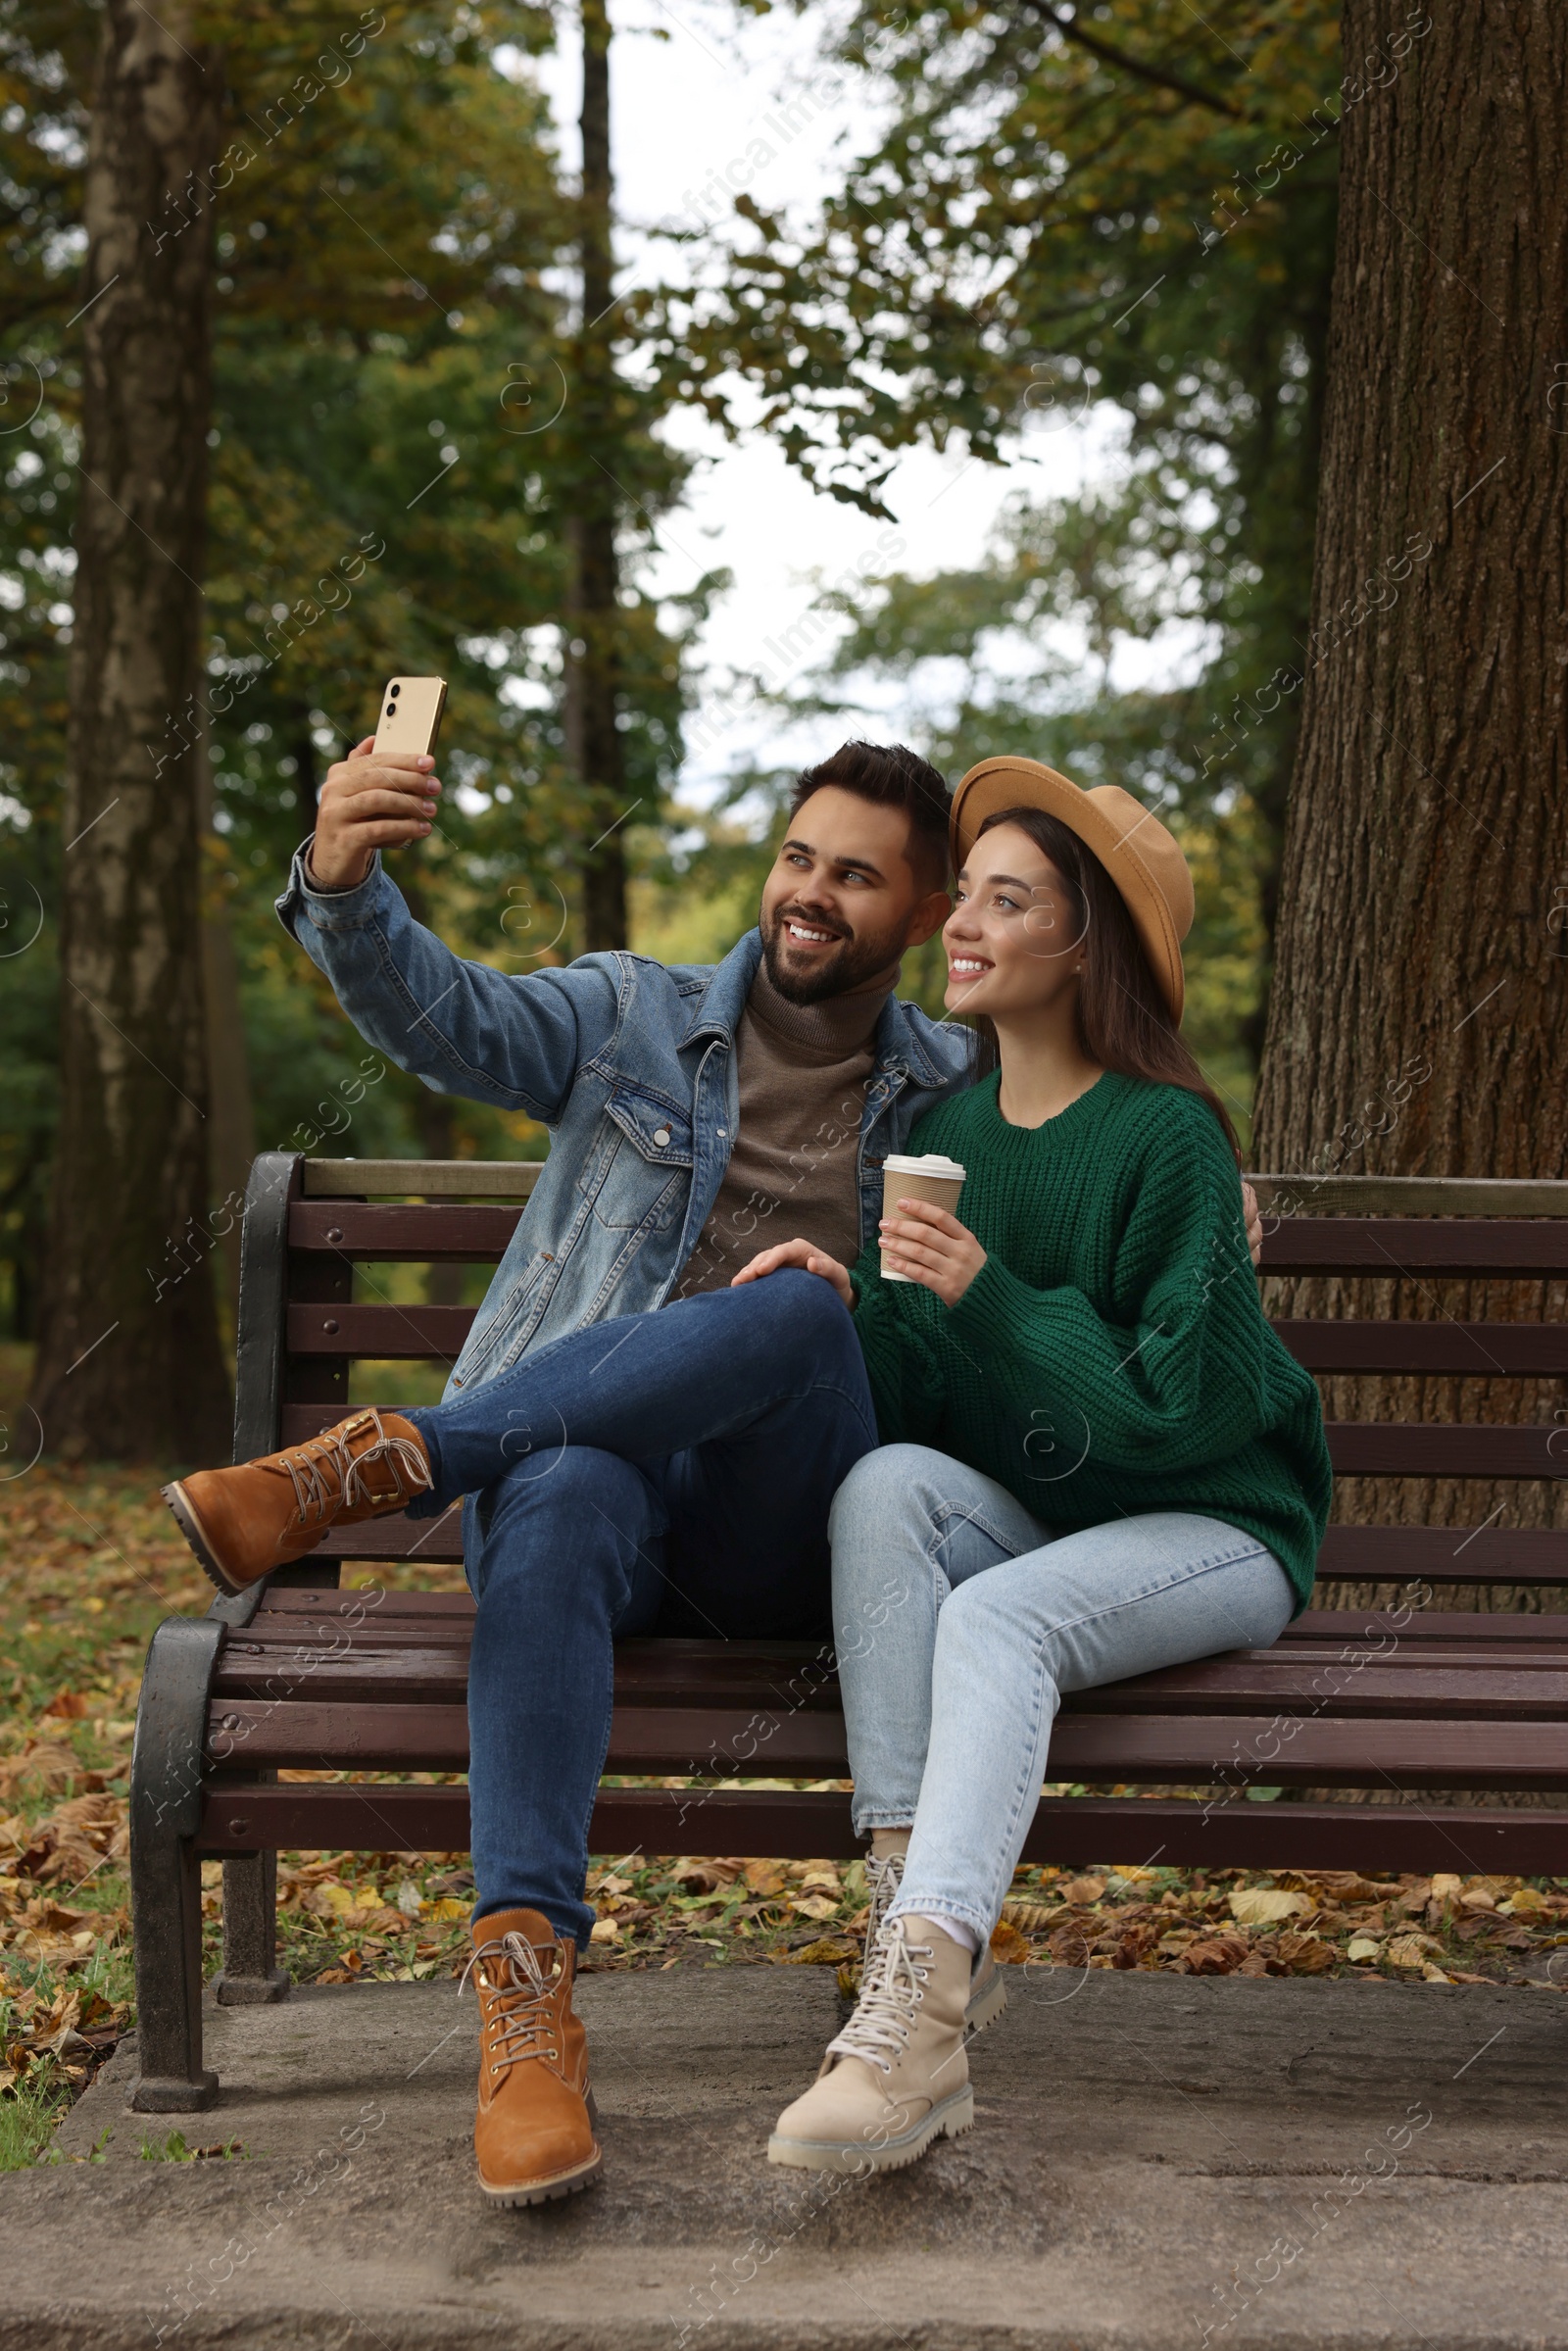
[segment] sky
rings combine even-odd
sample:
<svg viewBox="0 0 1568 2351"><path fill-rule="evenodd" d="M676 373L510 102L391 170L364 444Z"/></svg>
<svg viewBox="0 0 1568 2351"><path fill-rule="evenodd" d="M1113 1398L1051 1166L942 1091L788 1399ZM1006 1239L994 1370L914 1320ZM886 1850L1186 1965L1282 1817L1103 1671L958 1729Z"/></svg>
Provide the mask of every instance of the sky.
<svg viewBox="0 0 1568 2351"><path fill-rule="evenodd" d="M648 581L657 590L677 594L712 567L728 567L735 585L717 604L700 651L709 686L690 722L680 797L701 806L732 769L752 761L822 756L846 731L840 716L783 737L776 713L756 713L724 693L729 674L762 666L798 678L833 642L820 616L802 625L818 588L896 569L921 573L972 563L982 553L1003 500L1025 480L1041 496L1077 486L1095 454L1093 426L1035 437L1026 463L1004 468L921 450L904 457L883 492L896 520L887 525L809 488L760 433L732 448L702 418L675 418L670 438L702 455L685 507L660 525L662 547ZM864 77L851 81L822 65L816 51L824 9L746 20L725 0L613 0L612 67L612 137L622 280L684 266L660 226L692 228L729 215L735 192L747 187L760 203L808 209L836 176L834 158L870 138ZM570 34L541 65L568 171L578 167L579 71ZM883 694L866 720L884 739L897 731L904 688Z"/></svg>

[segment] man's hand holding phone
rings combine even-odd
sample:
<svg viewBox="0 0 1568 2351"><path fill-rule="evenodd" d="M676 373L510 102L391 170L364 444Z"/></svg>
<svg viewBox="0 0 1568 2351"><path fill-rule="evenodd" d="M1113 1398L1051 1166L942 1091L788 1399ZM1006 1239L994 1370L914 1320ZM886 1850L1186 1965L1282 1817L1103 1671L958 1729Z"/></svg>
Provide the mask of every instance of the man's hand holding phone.
<svg viewBox="0 0 1568 2351"><path fill-rule="evenodd" d="M395 677L385 688L376 735L363 739L347 759L332 765L319 794L316 831L308 858L309 876L328 891L356 887L369 875L375 851L416 841L430 832L442 787L434 774L434 746L446 701L447 683L439 677Z"/></svg>
<svg viewBox="0 0 1568 2351"><path fill-rule="evenodd" d="M320 789L315 835L308 855L311 877L327 890L353 888L368 876L375 851L417 841L430 833L441 789L432 756L374 751L374 737L366 737L345 759L332 764Z"/></svg>

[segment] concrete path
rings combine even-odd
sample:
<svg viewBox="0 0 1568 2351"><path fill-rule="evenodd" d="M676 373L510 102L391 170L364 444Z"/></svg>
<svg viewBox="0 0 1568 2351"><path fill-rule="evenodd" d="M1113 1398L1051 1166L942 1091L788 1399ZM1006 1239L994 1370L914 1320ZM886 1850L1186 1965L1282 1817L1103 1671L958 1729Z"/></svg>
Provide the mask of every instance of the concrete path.
<svg viewBox="0 0 1568 2351"><path fill-rule="evenodd" d="M124 2113L125 2049L70 2119L62 2146L81 2155L108 2131L103 2163L62 2164L0 2180L0 2346L106 2350L174 2343L433 2351L493 2345L659 2351L1187 2351L1266 2344L1273 2351L1516 2351L1568 2343L1568 1998L1549 1990L1009 1971L1010 2012L972 2050L978 2128L906 2173L863 2182L769 2169L761 2152L773 2114L808 2081L839 2013L830 1970L718 1966L584 1980L609 2176L588 2194L530 2213L491 2212L469 2181L475 2009L449 1982L310 1990L273 2010L212 2011L208 2054L225 2083L219 2107L179 2124L193 2144L239 2137L246 2159L178 2164L140 2159L141 2139L172 2125Z"/></svg>

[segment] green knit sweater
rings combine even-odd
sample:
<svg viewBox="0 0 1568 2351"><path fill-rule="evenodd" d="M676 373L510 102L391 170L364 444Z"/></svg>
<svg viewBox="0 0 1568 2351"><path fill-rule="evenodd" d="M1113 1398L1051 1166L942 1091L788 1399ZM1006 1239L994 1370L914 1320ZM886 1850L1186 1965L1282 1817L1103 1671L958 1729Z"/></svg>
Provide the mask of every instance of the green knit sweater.
<svg viewBox="0 0 1568 2351"><path fill-rule="evenodd" d="M984 1268L952 1309L923 1286L885 1283L874 1244L856 1265L857 1318L883 1441L927 1444L993 1477L1058 1534L1145 1512L1188 1511L1253 1533L1279 1559L1304 1606L1331 1499L1331 1475L1316 1385L1272 1332L1260 1308L1234 1159L1210 1108L1187 1089L1106 1073L1065 1110L1035 1130L1009 1125L1001 1114L996 1075L920 1119L906 1149L956 1157L968 1171L957 1213L988 1253Z"/></svg>

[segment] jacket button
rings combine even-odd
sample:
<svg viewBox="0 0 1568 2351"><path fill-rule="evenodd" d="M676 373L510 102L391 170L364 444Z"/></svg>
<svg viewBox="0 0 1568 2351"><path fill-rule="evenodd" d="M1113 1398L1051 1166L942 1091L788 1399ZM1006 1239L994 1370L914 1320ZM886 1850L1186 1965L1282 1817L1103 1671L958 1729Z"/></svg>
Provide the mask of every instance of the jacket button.
<svg viewBox="0 0 1568 2351"><path fill-rule="evenodd" d="M665 1148L671 1141L671 1130L666 1126L662 1126L654 1132L653 1141L658 1148Z"/></svg>

